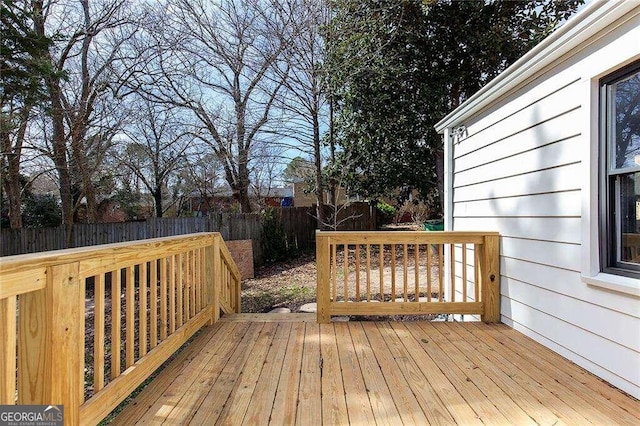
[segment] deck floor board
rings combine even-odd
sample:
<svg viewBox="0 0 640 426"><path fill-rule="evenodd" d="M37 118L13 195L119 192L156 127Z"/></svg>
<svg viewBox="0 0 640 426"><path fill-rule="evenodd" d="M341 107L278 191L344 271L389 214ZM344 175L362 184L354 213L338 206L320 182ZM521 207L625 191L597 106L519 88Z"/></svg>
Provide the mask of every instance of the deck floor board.
<svg viewBox="0 0 640 426"><path fill-rule="evenodd" d="M486 325L481 323L355 322L317 325L304 315L299 320L263 315L228 316L215 325L207 327L115 418L114 424L244 424L251 425L274 424L326 425L347 424L527 424L640 424L640 403L527 337L504 325Z"/></svg>
<svg viewBox="0 0 640 426"><path fill-rule="evenodd" d="M474 328L486 331L485 336L489 336L502 345L506 352L510 351L513 360L524 374L532 374L545 381L541 384L557 397L590 421L599 424L638 424L637 415L631 414L597 392L593 392L589 387L585 386L585 381L597 380L600 385L604 384L589 373L545 347L541 345L535 345L530 348L524 345L531 340L522 334L503 325L498 327L506 328L509 332L503 332L494 326L478 325L474 324ZM605 388L599 386L600 391L606 393ZM635 401L634 407L639 404Z"/></svg>

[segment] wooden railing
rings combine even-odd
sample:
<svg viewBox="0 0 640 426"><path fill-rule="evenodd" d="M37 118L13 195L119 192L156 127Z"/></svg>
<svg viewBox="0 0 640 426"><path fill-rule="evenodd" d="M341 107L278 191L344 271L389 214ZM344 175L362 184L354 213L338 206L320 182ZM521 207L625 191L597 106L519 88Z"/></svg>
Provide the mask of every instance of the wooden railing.
<svg viewBox="0 0 640 426"><path fill-rule="evenodd" d="M221 309L225 312L240 312L240 275L219 233L201 233L189 235L0 258L0 367L1 371L0 404L64 404L65 424L96 424L123 400L195 333L203 326L217 321Z"/></svg>
<svg viewBox="0 0 640 426"><path fill-rule="evenodd" d="M317 266L317 322L329 322L332 315L356 315L459 314L479 315L484 322L500 322L499 263L499 233L475 232L410 232L316 232ZM445 252L449 258L445 263Z"/></svg>

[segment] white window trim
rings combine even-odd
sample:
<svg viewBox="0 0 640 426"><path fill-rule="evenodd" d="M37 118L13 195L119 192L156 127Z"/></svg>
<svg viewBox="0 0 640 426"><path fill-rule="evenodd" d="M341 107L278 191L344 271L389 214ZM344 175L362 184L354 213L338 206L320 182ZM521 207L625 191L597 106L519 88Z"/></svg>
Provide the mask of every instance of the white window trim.
<svg viewBox="0 0 640 426"><path fill-rule="evenodd" d="M639 280L632 278L610 274L603 273L599 273L594 276L582 276L582 281L588 285L594 287L602 288L621 293L632 295L640 298L640 289Z"/></svg>
<svg viewBox="0 0 640 426"><path fill-rule="evenodd" d="M599 79L624 66L622 65L588 79L584 79L580 84L584 86L581 92L585 95L582 100L583 110L582 119L584 123L583 128L588 130L582 135L584 150L584 155L582 159L584 182L582 190L582 265L581 276L582 282L589 286L607 291L611 291L640 298L640 280L633 278L610 274L601 272L599 242L599 146L600 142L599 125L601 121L599 96L600 90Z"/></svg>

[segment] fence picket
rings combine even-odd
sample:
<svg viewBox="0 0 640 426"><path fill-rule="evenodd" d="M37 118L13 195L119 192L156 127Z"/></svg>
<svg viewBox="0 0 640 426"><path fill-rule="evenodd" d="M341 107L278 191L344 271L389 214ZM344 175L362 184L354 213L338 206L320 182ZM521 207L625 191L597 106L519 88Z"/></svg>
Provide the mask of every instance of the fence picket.
<svg viewBox="0 0 640 426"><path fill-rule="evenodd" d="M248 239L253 240L254 259L260 264L262 257L260 242L262 231L262 219L259 213L242 214L230 213L212 213L207 217L151 218L144 221L118 223L74 224L73 233L73 247L79 247L195 233L200 232L220 232L225 241ZM0 256L7 256L68 248L66 244L66 232L64 226L53 228L0 229ZM316 215L315 207L276 208L276 216L282 225L289 243L299 250L310 250L315 247ZM355 203L339 211L338 220L348 219L339 229L352 230L376 230L375 209L364 203Z"/></svg>

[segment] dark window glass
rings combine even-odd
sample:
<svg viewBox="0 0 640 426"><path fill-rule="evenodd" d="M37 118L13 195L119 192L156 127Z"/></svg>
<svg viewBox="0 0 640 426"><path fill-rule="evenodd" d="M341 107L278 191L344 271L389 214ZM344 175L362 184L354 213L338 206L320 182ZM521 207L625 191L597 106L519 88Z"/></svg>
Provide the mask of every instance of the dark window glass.
<svg viewBox="0 0 640 426"><path fill-rule="evenodd" d="M602 232L601 244L604 269L610 272L635 275L640 273L640 64L634 64L603 81L604 106L602 154L606 157L601 198L603 205Z"/></svg>

